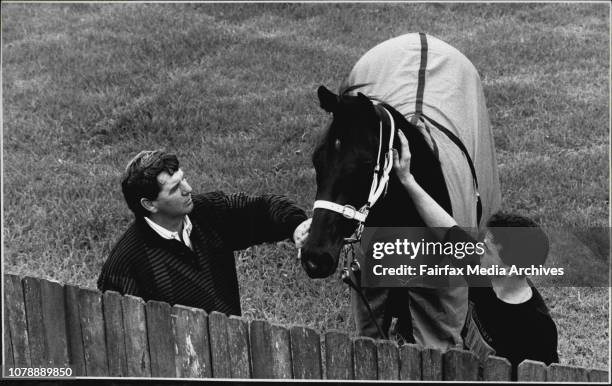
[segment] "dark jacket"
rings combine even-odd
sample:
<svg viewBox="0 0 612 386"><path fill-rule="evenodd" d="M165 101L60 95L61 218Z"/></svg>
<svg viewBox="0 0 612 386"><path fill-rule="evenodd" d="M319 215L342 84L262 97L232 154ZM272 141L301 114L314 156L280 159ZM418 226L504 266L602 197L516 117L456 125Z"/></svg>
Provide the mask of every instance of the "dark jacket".
<svg viewBox="0 0 612 386"><path fill-rule="evenodd" d="M217 311L237 315L241 314L235 261L233 251L243 249L258 243L277 241L292 237L295 228L306 219L305 213L286 198L274 195L248 196L242 193L227 195L222 192L212 192L193 196L194 207L189 217L193 225L191 236L193 251L178 241L162 239L143 219L137 219L117 242L104 265L98 280L98 288L102 291L111 290L140 297L146 300L156 300L200 308L208 312Z"/></svg>

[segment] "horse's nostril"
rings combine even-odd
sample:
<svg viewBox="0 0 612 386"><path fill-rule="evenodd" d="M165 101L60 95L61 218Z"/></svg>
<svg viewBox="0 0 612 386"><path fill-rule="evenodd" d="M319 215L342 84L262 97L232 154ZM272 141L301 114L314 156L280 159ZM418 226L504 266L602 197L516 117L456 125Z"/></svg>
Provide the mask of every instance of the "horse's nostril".
<svg viewBox="0 0 612 386"><path fill-rule="evenodd" d="M315 263L310 260L308 260L307 262L306 260L306 265L309 270L314 271L316 270L317 266Z"/></svg>
<svg viewBox="0 0 612 386"><path fill-rule="evenodd" d="M326 252L320 253L315 253L307 251L302 253L302 263L303 267L308 275L312 278L323 278L327 277L333 273L334 265L334 260L331 254Z"/></svg>

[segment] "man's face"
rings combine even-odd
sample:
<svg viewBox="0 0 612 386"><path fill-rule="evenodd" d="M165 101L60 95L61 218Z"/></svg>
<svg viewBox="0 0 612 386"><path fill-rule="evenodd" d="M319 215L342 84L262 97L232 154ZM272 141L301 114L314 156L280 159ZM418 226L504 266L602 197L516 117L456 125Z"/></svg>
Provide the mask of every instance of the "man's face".
<svg viewBox="0 0 612 386"><path fill-rule="evenodd" d="M191 212L193 208L193 204L191 196L192 188L185 179L183 171L180 169L171 175L164 171L157 176L157 180L160 186L160 191L156 199L152 203L157 210L156 215L171 219L181 217Z"/></svg>
<svg viewBox="0 0 612 386"><path fill-rule="evenodd" d="M485 245L485 252L482 256L480 262L480 266L483 268L489 268L493 266L504 267L506 266L499 255L501 249L500 245L495 243L491 232L487 230L484 241Z"/></svg>

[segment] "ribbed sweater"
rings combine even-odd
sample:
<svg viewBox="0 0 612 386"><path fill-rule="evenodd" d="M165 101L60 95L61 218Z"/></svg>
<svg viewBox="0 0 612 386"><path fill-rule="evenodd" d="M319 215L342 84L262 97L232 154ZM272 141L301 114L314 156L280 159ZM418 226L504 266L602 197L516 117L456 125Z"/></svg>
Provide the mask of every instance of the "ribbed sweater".
<svg viewBox="0 0 612 386"><path fill-rule="evenodd" d="M278 241L292 237L295 228L307 218L304 211L283 196L273 195L249 196L243 193L227 195L222 192L211 192L192 196L195 207L189 215L193 225L191 236L193 251L177 240L167 240L158 235L143 219L136 219L112 249L98 279L98 288L102 291L111 290L140 297L145 300L156 300L204 309L208 312L218 311L239 316L241 312L236 267L233 251L240 250L259 243Z"/></svg>

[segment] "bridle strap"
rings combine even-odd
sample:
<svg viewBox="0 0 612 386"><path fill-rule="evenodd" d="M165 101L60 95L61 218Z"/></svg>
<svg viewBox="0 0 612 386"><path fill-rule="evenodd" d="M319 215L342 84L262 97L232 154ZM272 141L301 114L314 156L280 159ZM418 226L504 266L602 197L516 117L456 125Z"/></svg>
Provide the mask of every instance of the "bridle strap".
<svg viewBox="0 0 612 386"><path fill-rule="evenodd" d="M350 205L342 205L332 202L324 200L315 201L313 209L317 209L317 208L330 210L341 214L348 219L352 219L356 220L360 222L365 222L367 215L364 213L358 211L357 209Z"/></svg>
<svg viewBox="0 0 612 386"><path fill-rule="evenodd" d="M393 156L392 152L393 146L393 142L395 135L395 122L390 112L382 106L379 107L388 115L390 123L390 134L388 148L387 152L385 154L385 159L383 169L383 173L379 181L377 181L379 169L382 141L382 117L380 123L379 150L377 158L377 164L374 171L373 181L367 203L368 208L371 208L377 201L383 192L387 189L389 177L393 166Z"/></svg>

